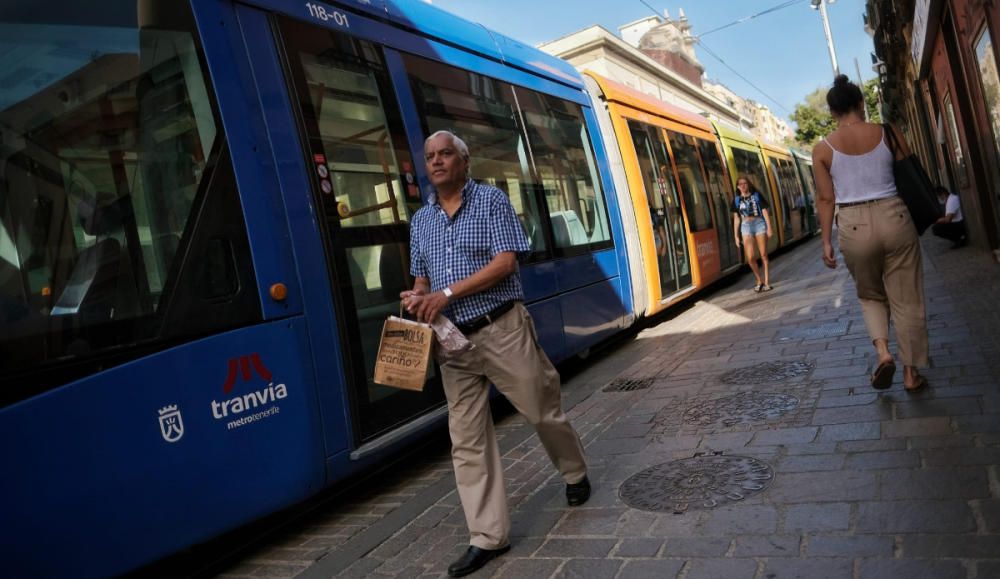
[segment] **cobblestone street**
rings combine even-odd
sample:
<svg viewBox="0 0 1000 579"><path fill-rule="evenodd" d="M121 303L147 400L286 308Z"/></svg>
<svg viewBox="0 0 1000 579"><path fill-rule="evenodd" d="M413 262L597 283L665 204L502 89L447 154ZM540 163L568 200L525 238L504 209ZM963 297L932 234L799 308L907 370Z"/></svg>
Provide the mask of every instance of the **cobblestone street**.
<svg viewBox="0 0 1000 579"><path fill-rule="evenodd" d="M566 507L563 484L529 426L513 413L498 423L513 519L512 549L471 577L714 578L1000 578L1000 307L1000 269L985 251L970 247L956 250L928 234L923 238L932 366L924 371L931 386L916 395L903 392L901 363L892 388L878 393L867 385L875 358L845 266L830 271L821 265L818 237L772 261L772 293L754 294L749 274L604 354L564 384L564 406L586 447L595 494L583 508ZM224 572L223 577L444 577L447 565L466 549L467 533L446 451L427 463L413 466L346 503L327 505ZM628 481L635 474L672 461L682 460Z"/></svg>

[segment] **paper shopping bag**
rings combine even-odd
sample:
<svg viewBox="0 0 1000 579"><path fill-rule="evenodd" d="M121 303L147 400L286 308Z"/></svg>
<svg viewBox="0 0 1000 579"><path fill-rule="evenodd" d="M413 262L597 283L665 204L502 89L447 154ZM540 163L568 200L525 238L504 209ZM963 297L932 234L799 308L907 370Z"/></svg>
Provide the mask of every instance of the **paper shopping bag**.
<svg viewBox="0 0 1000 579"><path fill-rule="evenodd" d="M391 315L385 322L374 371L374 382L382 385L411 390L422 391L426 380L434 333L430 325L408 320Z"/></svg>

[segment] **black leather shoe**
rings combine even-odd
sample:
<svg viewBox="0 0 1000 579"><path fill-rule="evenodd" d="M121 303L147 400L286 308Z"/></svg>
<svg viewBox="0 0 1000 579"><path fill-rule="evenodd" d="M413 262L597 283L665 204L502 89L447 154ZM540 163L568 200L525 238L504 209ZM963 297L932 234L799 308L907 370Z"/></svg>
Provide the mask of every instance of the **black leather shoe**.
<svg viewBox="0 0 1000 579"><path fill-rule="evenodd" d="M578 506L583 504L589 499L591 492L591 486L587 477L578 483L566 485L566 495L569 506Z"/></svg>
<svg viewBox="0 0 1000 579"><path fill-rule="evenodd" d="M493 559L509 551L510 546L508 545L499 549L491 550L483 549L470 545L465 553L457 560L448 567L448 574L452 577L461 577L472 573L481 568Z"/></svg>

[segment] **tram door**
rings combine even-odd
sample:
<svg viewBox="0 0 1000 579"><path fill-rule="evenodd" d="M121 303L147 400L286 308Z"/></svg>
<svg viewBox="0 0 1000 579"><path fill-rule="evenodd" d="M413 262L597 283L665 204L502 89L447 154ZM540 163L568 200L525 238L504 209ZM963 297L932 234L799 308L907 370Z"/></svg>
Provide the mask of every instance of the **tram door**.
<svg viewBox="0 0 1000 579"><path fill-rule="evenodd" d="M720 250L720 267L724 271L740 263L740 255L735 243L734 232L732 226L732 215L730 209L733 202L731 197L728 193L727 180L719 152L715 143L706 140L698 139L701 156L708 179L708 185L712 198Z"/></svg>
<svg viewBox="0 0 1000 579"><path fill-rule="evenodd" d="M421 200L400 114L381 50L374 44L336 31L321 29L288 19L280 19L280 30L286 50L288 71L298 102L298 111L306 138L320 222L323 229L341 330L343 364L349 373L357 432L361 440L370 439L441 404L444 399L439 380L432 376L423 392L413 392L376 385L372 378L383 323L387 316L399 312L399 293L413 284L409 274L408 235L410 217L420 206Z"/></svg>
<svg viewBox="0 0 1000 579"><path fill-rule="evenodd" d="M649 205L660 280L661 299L691 285L692 279L686 232L678 193L675 188L670 161L668 157L662 132L659 128L629 120L629 126Z"/></svg>

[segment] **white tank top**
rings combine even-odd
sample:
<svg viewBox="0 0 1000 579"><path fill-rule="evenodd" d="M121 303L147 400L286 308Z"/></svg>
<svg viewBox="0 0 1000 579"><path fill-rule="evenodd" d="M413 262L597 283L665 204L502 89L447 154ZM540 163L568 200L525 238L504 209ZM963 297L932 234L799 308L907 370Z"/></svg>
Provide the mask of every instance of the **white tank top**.
<svg viewBox="0 0 1000 579"><path fill-rule="evenodd" d="M890 197L897 194L892 168L894 158L892 153L885 143L884 127L883 136L875 148L864 154L852 155L839 152L824 138L824 142L834 151L830 171L833 180L836 203L850 203Z"/></svg>

